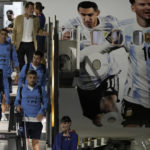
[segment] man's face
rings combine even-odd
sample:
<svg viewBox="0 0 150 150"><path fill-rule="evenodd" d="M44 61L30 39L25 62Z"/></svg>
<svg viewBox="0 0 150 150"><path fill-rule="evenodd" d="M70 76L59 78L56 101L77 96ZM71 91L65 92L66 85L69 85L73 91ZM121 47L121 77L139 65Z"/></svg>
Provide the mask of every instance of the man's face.
<svg viewBox="0 0 150 150"><path fill-rule="evenodd" d="M37 80L37 76L33 74L29 74L27 75L28 85L33 86L35 85Z"/></svg>
<svg viewBox="0 0 150 150"><path fill-rule="evenodd" d="M146 20L150 20L150 0L135 0L135 2L131 7L132 11L134 11L136 13L137 17L142 19L146 21Z"/></svg>
<svg viewBox="0 0 150 150"><path fill-rule="evenodd" d="M33 55L33 59L32 62L34 66L39 66L41 63L41 59L42 61L41 56L37 55Z"/></svg>
<svg viewBox="0 0 150 150"><path fill-rule="evenodd" d="M7 14L7 17L9 21L12 21L13 19L13 14Z"/></svg>
<svg viewBox="0 0 150 150"><path fill-rule="evenodd" d="M25 11L27 15L32 16L34 11L34 6L33 5L29 5L29 7L24 9L26 10Z"/></svg>
<svg viewBox="0 0 150 150"><path fill-rule="evenodd" d="M4 44L6 42L8 35L6 31L1 31L0 34L0 39Z"/></svg>
<svg viewBox="0 0 150 150"><path fill-rule="evenodd" d="M60 125L61 131L64 132L69 131L70 130L71 122L62 122Z"/></svg>
<svg viewBox="0 0 150 150"><path fill-rule="evenodd" d="M96 12L93 8L82 8L80 7L78 11L78 12L80 15L82 19L84 25L89 28L93 28L93 27L97 26L97 17L99 14L100 13L98 9Z"/></svg>

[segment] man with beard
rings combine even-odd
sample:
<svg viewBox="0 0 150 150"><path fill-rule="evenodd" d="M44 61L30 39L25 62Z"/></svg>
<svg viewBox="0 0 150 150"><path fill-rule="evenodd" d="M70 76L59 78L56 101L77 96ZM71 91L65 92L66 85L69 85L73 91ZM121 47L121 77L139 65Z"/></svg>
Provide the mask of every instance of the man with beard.
<svg viewBox="0 0 150 150"><path fill-rule="evenodd" d="M148 114L150 114L150 54L150 20L150 0L130 0L131 6L132 11L136 13L136 19L132 20L131 19L126 21L126 24L123 28L125 40L125 47L129 53L129 63L125 92L123 103L123 115L125 120L124 122L124 126L135 127L143 126L149 127L150 125L150 119Z"/></svg>
<svg viewBox="0 0 150 150"><path fill-rule="evenodd" d="M104 17L99 16L100 12L96 3L89 1L84 1L79 3L77 9L80 16L68 21L68 22L65 26L64 24L63 39L67 40L71 38L70 29L74 28L75 26L79 26L81 34L80 37L80 74L78 79L77 88L78 93L81 105L83 111L83 115L87 117L92 120L96 125L101 126L100 119L101 121L101 117L96 117L102 114L110 112L116 112L117 110L115 105L118 99L118 77L117 75L120 69L114 62L114 58L113 54L108 54L111 50L115 48L111 41L111 33L113 30L118 28L118 23L117 19L112 16L108 16ZM100 69L93 69L93 63L91 69L95 72L98 70L102 70L100 74L96 75L97 74L91 75L86 68L87 60L86 58L95 53L98 56L105 58L104 62L98 58L100 61L95 61L95 65L100 64L106 63L106 68L100 65ZM99 31L101 36L96 36L96 32L94 35L93 31ZM90 46L93 43L100 45L98 46L94 45ZM92 35L93 34L93 39Z"/></svg>

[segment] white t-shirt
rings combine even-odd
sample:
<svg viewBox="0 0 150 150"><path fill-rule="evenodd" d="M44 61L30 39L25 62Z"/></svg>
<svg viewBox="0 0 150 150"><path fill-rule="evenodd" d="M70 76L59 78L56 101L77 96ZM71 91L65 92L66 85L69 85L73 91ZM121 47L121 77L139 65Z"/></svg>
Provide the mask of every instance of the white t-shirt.
<svg viewBox="0 0 150 150"><path fill-rule="evenodd" d="M33 18L30 17L28 20L25 16L24 18L23 32L22 38L22 42L32 42L33 40Z"/></svg>

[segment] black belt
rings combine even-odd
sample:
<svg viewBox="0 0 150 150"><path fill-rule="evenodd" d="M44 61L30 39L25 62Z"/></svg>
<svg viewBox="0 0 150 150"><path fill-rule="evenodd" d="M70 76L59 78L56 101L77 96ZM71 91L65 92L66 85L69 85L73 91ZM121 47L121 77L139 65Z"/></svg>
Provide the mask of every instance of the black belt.
<svg viewBox="0 0 150 150"><path fill-rule="evenodd" d="M31 42L21 42L22 44L26 44L35 43L33 41Z"/></svg>

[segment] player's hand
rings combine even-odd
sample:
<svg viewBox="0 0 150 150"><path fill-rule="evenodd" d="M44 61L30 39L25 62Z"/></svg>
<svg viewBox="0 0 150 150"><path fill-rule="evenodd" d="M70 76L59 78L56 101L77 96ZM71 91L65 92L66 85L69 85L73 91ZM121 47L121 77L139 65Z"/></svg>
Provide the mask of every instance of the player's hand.
<svg viewBox="0 0 150 150"><path fill-rule="evenodd" d="M15 77L14 84L18 84L19 77L19 73L17 73Z"/></svg>
<svg viewBox="0 0 150 150"><path fill-rule="evenodd" d="M37 117L38 121L42 121L43 117L43 115L42 114L38 114Z"/></svg>
<svg viewBox="0 0 150 150"><path fill-rule="evenodd" d="M48 32L44 31L42 33L43 36L48 36L50 34Z"/></svg>
<svg viewBox="0 0 150 150"><path fill-rule="evenodd" d="M6 111L8 111L10 107L10 106L11 105L7 104L6 104L5 108L6 106Z"/></svg>
<svg viewBox="0 0 150 150"><path fill-rule="evenodd" d="M16 107L17 111L17 112L21 112L21 106L19 105Z"/></svg>

